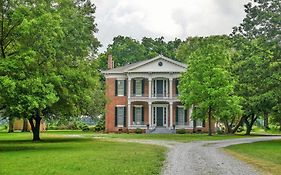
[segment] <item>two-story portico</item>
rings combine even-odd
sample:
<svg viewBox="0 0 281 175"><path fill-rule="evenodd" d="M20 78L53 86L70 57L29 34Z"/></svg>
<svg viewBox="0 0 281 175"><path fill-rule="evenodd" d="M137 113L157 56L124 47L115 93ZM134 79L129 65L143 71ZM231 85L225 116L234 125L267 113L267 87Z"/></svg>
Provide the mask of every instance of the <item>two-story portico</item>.
<svg viewBox="0 0 281 175"><path fill-rule="evenodd" d="M103 72L106 79L106 95L108 99L108 102L106 106L106 131L113 132L121 130L141 128L142 129L153 129L156 127L162 127L171 129L178 128L192 129L194 125L191 119L192 108L186 110L180 102L178 98L178 85L180 74L186 70L187 66L184 64L160 55L154 58L136 63L123 66L124 67L113 68L112 58L109 58L109 70ZM204 128L204 122L203 122L196 121L197 128Z"/></svg>

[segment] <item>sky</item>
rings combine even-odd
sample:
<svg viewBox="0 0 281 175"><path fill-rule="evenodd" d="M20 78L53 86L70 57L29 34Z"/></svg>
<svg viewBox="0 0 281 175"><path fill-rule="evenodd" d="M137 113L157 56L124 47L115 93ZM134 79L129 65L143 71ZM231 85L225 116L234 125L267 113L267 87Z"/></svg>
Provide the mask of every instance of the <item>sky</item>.
<svg viewBox="0 0 281 175"><path fill-rule="evenodd" d="M112 43L113 38L119 35L128 36L140 40L144 37L150 37L154 38L164 36L166 41L173 40L176 38L185 39L190 36L206 36L213 35L228 34L232 32L232 27L239 25L245 16L244 7L243 5L249 2L251 0L92 0L96 6L96 22L99 30L96 35L103 46L99 49L100 53L107 49L108 44Z"/></svg>

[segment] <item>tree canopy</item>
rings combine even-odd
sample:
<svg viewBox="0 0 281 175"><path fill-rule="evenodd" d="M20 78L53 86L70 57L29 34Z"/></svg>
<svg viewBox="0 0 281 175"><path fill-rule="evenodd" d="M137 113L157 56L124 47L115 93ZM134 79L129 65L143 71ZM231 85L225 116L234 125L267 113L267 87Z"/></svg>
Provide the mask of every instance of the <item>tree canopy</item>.
<svg viewBox="0 0 281 175"><path fill-rule="evenodd" d="M97 104L101 104L101 100L99 80L99 74L97 71L96 63L92 58L96 53L99 43L94 34L97 30L94 21L95 6L88 0L62 0L42 1L44 0L32 1L16 0L10 1L1 1L1 39L0 78L1 101L5 111L6 116L28 117L34 135L33 140L40 140L39 133L40 122L43 116L47 117L53 115L59 117L89 115L99 113L99 109Z"/></svg>
<svg viewBox="0 0 281 175"><path fill-rule="evenodd" d="M186 55L186 57L188 68L181 78L179 87L180 91L180 99L187 109L188 108L193 105L197 112L196 112L194 117L205 119L208 115L209 131L210 136L212 132L211 123L213 118L220 118L232 115L239 114L240 110L239 102L239 98L234 95L234 81L229 71L230 64L233 54L231 50L226 45L227 41L214 36L215 37L203 38L200 41L200 46L190 53L187 51L193 50L188 43L182 45L178 52L182 56Z"/></svg>

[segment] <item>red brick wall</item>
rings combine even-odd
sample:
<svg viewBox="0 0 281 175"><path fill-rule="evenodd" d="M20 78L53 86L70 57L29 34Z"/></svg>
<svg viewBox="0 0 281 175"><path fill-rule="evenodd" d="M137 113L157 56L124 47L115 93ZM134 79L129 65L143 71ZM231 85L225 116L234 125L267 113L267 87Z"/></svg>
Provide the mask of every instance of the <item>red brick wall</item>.
<svg viewBox="0 0 281 175"><path fill-rule="evenodd" d="M121 96L123 97L117 96L115 96L115 82L116 78L107 78L106 81L106 94L107 100L105 116L106 122L105 121L106 132L114 132L118 131L118 128L115 128L115 109L116 105L126 105L127 107L127 96Z"/></svg>

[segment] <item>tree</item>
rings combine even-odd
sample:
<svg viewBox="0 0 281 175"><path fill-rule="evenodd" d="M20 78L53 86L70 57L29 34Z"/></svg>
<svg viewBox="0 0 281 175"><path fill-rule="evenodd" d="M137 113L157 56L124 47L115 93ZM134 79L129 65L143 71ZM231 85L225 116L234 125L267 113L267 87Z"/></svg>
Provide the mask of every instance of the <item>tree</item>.
<svg viewBox="0 0 281 175"><path fill-rule="evenodd" d="M122 66L140 61L141 61L155 57L161 54L170 58L176 60L176 51L182 42L181 40L176 38L175 40L166 42L164 41L164 37L156 38L143 37L141 42L137 41L137 40L130 37L120 36L116 36L118 37L114 37L112 45L111 43L105 52L100 54L98 59L100 65L100 69L104 70L107 69L107 61L108 55L112 55L115 66L116 67Z"/></svg>
<svg viewBox="0 0 281 175"><path fill-rule="evenodd" d="M276 99L273 93L272 88L274 85L270 76L269 68L272 55L272 52L264 46L264 40L260 39L250 40L239 37L235 38L234 47L236 47L237 55L233 60L232 69L234 75L236 75L237 83L235 89L235 93L241 97L242 97L241 104L243 108L243 115L241 119L246 125L246 134L249 135L252 129L254 123L260 115L269 114L273 107L276 103Z"/></svg>
<svg viewBox="0 0 281 175"><path fill-rule="evenodd" d="M243 21L238 27L234 27L233 35L240 35L249 40L257 39L259 40L263 40L262 48L259 46L260 51L269 50L270 56L269 54L267 60L268 64L267 67L263 67L264 70L268 70L266 72L262 71L271 77L266 79L270 82L270 86L266 88L268 91L268 95L265 95L264 97L266 101L270 100L270 104L267 108L268 110L264 111L264 117L265 129L268 129L268 115L270 111L272 111L271 107L272 103L276 102L274 107L276 110L281 103L280 95L281 96L279 89L281 88L281 73L281 57L280 59L281 51L281 29L281 13L280 9L281 3L279 0L266 0L268 1L260 0L254 0L249 3L245 5L246 16ZM281 113L281 111L279 111L279 116Z"/></svg>
<svg viewBox="0 0 281 175"><path fill-rule="evenodd" d="M0 67L0 81L1 99L3 99L7 116L27 117L31 126L34 141L40 140L39 132L40 128L40 122L43 117L54 115L59 117L88 115L89 113L98 112L97 108L91 111L89 106L93 107L96 102L98 105L101 99L99 81L99 74L97 71L96 63L92 58L96 52L99 43L93 34L97 31L94 21L95 6L88 0L78 0L66 1L62 0L46 1L42 0L34 1L15 1L16 6L12 8L7 5L2 8L6 9L2 13L2 24L11 30L2 32L1 36L9 36L13 40L3 43L10 43L9 47L5 47L5 55L1 54ZM18 26L10 28L6 26L12 22L3 23L7 18Z"/></svg>
<svg viewBox="0 0 281 175"><path fill-rule="evenodd" d="M221 39L219 40L215 37L210 37L202 40L199 47L187 57L183 60L187 60L188 69L181 77L179 86L180 92L180 98L182 102L187 108L193 105L197 108L196 109L203 119L208 115L209 135L212 135L212 119L218 116L223 116L222 113L229 109L224 106L231 106L237 108L237 109L231 111L239 111L240 108L239 103L239 98L234 95L234 82L228 70L229 68L231 59L233 55L231 49L228 48L226 44L229 41ZM178 53L182 54L188 49L189 45L181 45Z"/></svg>

